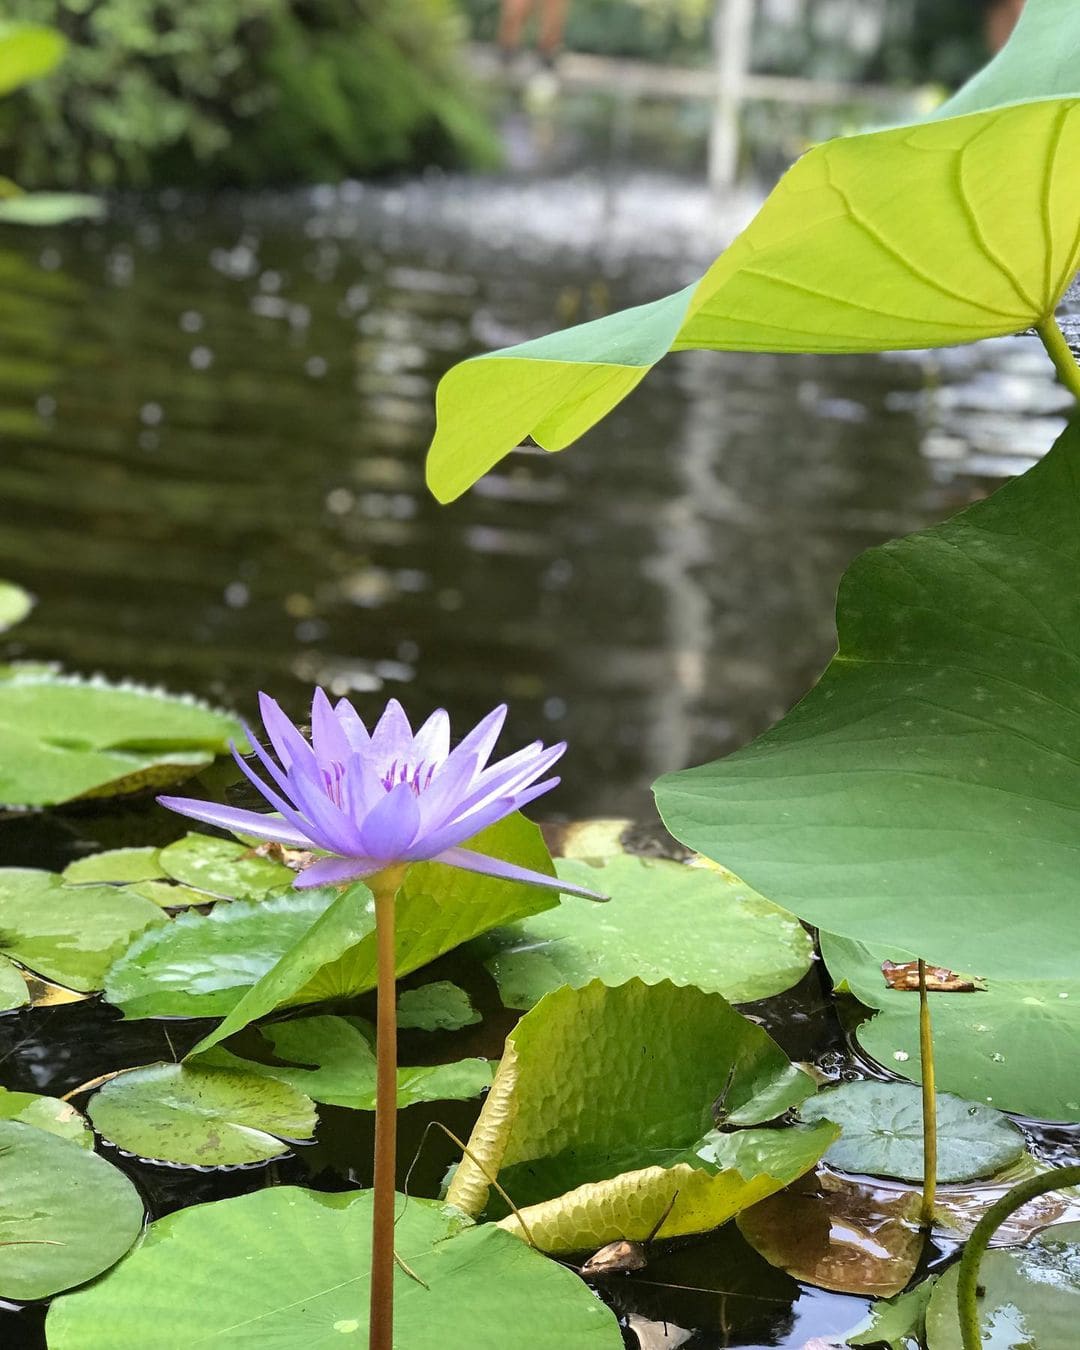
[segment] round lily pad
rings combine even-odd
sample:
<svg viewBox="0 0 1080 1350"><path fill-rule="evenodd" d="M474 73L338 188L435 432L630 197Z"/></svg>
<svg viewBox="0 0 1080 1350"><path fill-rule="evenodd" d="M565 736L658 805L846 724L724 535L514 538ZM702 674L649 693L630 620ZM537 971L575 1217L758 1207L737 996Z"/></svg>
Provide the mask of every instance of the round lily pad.
<svg viewBox="0 0 1080 1350"><path fill-rule="evenodd" d="M116 1262L136 1239L143 1225L143 1204L133 1185L121 1171L77 1143L26 1123L0 1119L0 1299L37 1300L89 1280Z"/></svg>
<svg viewBox="0 0 1080 1350"><path fill-rule="evenodd" d="M4 956L0 955L0 1011L10 1011L27 1005L30 1001L30 992L20 969Z"/></svg>
<svg viewBox="0 0 1080 1350"><path fill-rule="evenodd" d="M69 884L108 883L126 883L158 879L164 876L159 861L159 851L155 846L142 847L123 847L95 853L70 862L61 874L64 881Z"/></svg>
<svg viewBox="0 0 1080 1350"><path fill-rule="evenodd" d="M803 1121L830 1119L842 1127L842 1135L825 1156L828 1163L843 1171L919 1181L923 1174L921 1089L912 1083L865 1080L826 1089L799 1106ZM999 1111L944 1093L937 1095L938 1179L943 1182L960 1182L990 1175L1018 1159L1025 1152L1025 1139L1020 1130Z"/></svg>
<svg viewBox="0 0 1080 1350"><path fill-rule="evenodd" d="M152 1225L144 1242L108 1279L53 1303L46 1325L50 1350L176 1350L178 1345L214 1344L215 1350L248 1350L252 1346L334 1350L367 1345L371 1213L371 1192L330 1194L282 1186L179 1211ZM395 1344L413 1350L619 1350L624 1344L615 1317L574 1274L493 1225L464 1226L460 1213L415 1197L400 1205L394 1248L419 1280L399 1271L395 1278Z"/></svg>
<svg viewBox="0 0 1080 1350"><path fill-rule="evenodd" d="M93 1135L81 1113L69 1103L53 1097L30 1093L9 1091L0 1087L0 1120L12 1120L44 1130L61 1138L68 1139L87 1149L93 1149Z"/></svg>
<svg viewBox="0 0 1080 1350"><path fill-rule="evenodd" d="M443 1030L456 1030L479 1023L483 1018L475 1011L467 993L451 981L437 981L401 993L398 998L397 1024L401 1028L417 1029L430 1031Z"/></svg>
<svg viewBox="0 0 1080 1350"><path fill-rule="evenodd" d="M91 1099L87 1112L98 1133L121 1148L143 1158L181 1164L219 1166L255 1163L289 1152L288 1140L311 1139L316 1123L315 1105L302 1091L276 1079L229 1069L162 1063L124 1073L109 1081Z"/></svg>
<svg viewBox="0 0 1080 1350"><path fill-rule="evenodd" d="M252 847L226 839L193 832L160 850L159 861L163 873L176 881L219 898L257 900L276 889L291 885L296 874L285 865L270 858L258 855Z"/></svg>

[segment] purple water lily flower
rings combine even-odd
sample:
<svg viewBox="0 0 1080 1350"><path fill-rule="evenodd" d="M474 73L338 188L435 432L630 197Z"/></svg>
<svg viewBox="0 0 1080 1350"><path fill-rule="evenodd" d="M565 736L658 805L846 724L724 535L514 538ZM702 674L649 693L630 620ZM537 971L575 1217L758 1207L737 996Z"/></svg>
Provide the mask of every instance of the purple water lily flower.
<svg viewBox="0 0 1080 1350"><path fill-rule="evenodd" d="M324 854L298 874L295 885L305 887L349 882L403 862L430 861L596 899L605 898L557 879L462 847L464 841L558 785L559 777L542 777L565 752L565 742L546 748L539 741L493 764L487 764L507 714L505 704L494 709L451 751L449 715L440 708L414 733L399 701L391 699L371 733L345 698L333 706L320 688L313 698L310 744L270 696L259 694L263 724L278 759L263 750L249 732L248 738L271 783L267 783L232 747L239 768L278 814L273 815L185 798L159 796L160 804L203 823Z"/></svg>

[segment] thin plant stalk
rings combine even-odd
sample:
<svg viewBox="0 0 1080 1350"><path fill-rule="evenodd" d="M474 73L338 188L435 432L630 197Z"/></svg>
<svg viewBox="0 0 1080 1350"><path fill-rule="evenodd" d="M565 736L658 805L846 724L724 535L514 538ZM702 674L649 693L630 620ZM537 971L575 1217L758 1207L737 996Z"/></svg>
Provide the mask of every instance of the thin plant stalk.
<svg viewBox="0 0 1080 1350"><path fill-rule="evenodd" d="M968 1237L959 1266L957 1290L958 1314L963 1350L983 1350L978 1304L979 1290L979 1273L982 1259L996 1230L1018 1209L1040 1195L1080 1184L1080 1166L1071 1166L1044 1173L1019 1183L987 1210Z"/></svg>
<svg viewBox="0 0 1080 1350"><path fill-rule="evenodd" d="M923 1181L920 1214L920 1226L927 1230L932 1228L937 1181L937 1143L935 1079L931 1017L927 992L925 962L921 957L918 961L919 1002L919 1030L922 1100L923 1146Z"/></svg>
<svg viewBox="0 0 1080 1350"><path fill-rule="evenodd" d="M395 931L395 898L406 868L393 866L374 876L368 883L374 895L377 956L376 1109L374 1157L374 1180L369 1324L369 1350L393 1350L394 1240L396 1185L397 1052Z"/></svg>
<svg viewBox="0 0 1080 1350"><path fill-rule="evenodd" d="M1051 315L1036 325L1036 329L1054 365L1060 381L1080 403L1080 368L1054 316Z"/></svg>

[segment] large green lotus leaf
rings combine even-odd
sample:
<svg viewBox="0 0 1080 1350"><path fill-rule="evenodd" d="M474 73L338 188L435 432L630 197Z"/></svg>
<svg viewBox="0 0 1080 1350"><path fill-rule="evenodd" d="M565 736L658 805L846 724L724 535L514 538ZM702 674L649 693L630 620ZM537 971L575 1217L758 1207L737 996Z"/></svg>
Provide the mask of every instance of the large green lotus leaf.
<svg viewBox="0 0 1080 1350"><path fill-rule="evenodd" d="M91 1122L101 1135L124 1150L144 1158L180 1164L212 1166L243 1165L281 1156L290 1150L286 1140L311 1139L317 1122L314 1104L302 1091L277 1079L244 1071L191 1064L157 1063L112 1077L91 1099L87 1109Z"/></svg>
<svg viewBox="0 0 1080 1350"><path fill-rule="evenodd" d="M228 749L231 740L246 745L241 727L232 717L191 700L129 685L116 686L99 679L86 680L36 668L8 668L0 679L0 803L38 806L53 805L75 799L122 794L179 783Z"/></svg>
<svg viewBox="0 0 1080 1350"><path fill-rule="evenodd" d="M32 610L34 602L31 596L20 587L12 583L0 580L0 633L4 632L23 620Z"/></svg>
<svg viewBox="0 0 1080 1350"><path fill-rule="evenodd" d="M1071 1350L1077 1344L1077 1329L1080 1324L1080 1222L1051 1227L1026 1248L989 1250L980 1263L979 1284L983 1292L978 1303L982 1350ZM957 1313L958 1265L951 1266L940 1279L932 1292L926 1316L928 1350L964 1350Z"/></svg>
<svg viewBox="0 0 1080 1350"><path fill-rule="evenodd" d="M100 989L110 965L139 935L166 922L160 911L147 900L108 886L66 886L57 874L32 869L0 868L0 951L43 977L82 992Z"/></svg>
<svg viewBox="0 0 1080 1350"><path fill-rule="evenodd" d="M825 1161L843 1171L917 1181L923 1177L921 1089L912 1083L867 1080L840 1084L819 1093L799 1109L804 1121L830 1120L842 1127L842 1136L830 1149ZM1022 1157L1027 1143L1021 1131L998 1110L945 1093L936 1093L937 1177L943 1183L961 1182L991 1175Z"/></svg>
<svg viewBox="0 0 1080 1350"><path fill-rule="evenodd" d="M61 874L64 881L69 884L109 883L118 884L163 879L166 874L161 870L158 848L151 846L118 848L92 854L69 863Z"/></svg>
<svg viewBox="0 0 1080 1350"><path fill-rule="evenodd" d="M93 1135L84 1118L70 1103L57 1098L30 1093L10 1091L0 1087L0 1120L11 1120L30 1125L74 1142L87 1149L93 1149Z"/></svg>
<svg viewBox="0 0 1080 1350"><path fill-rule="evenodd" d="M319 1016L273 1023L261 1029L266 1048L274 1062L250 1061L216 1046L188 1062L198 1065L227 1067L276 1079L292 1086L318 1102L356 1109L374 1110L376 1097L376 1062L372 1045L374 1029L362 1021L333 1016ZM451 1063L398 1068L398 1108L429 1100L467 1100L480 1094L491 1084L492 1070L488 1059L474 1058Z"/></svg>
<svg viewBox="0 0 1080 1350"><path fill-rule="evenodd" d="M666 1167L653 1166L581 1186L564 1195L519 1210L532 1241L542 1250L558 1255L594 1249L617 1239L644 1240L651 1234L661 1239L711 1231L741 1211L783 1188L814 1167L839 1131L825 1122L808 1129L739 1130L724 1134L714 1131L691 1154L691 1160ZM509 1215L499 1226L520 1236L526 1236L517 1217ZM666 1210L668 1214L658 1232L652 1232Z"/></svg>
<svg viewBox="0 0 1080 1350"><path fill-rule="evenodd" d="M197 1054L279 1007L346 998L376 987L376 953L373 898L359 882L344 892L235 1006L219 1027L191 1051ZM543 888L508 882L435 863L412 864L395 903L396 975L405 975L491 927L553 906L557 901L555 894ZM477 850L553 876L555 872L537 827L515 814L475 836L468 845Z"/></svg>
<svg viewBox="0 0 1080 1350"><path fill-rule="evenodd" d="M503 1003L512 1008L529 1008L545 994L565 984L580 987L596 977L614 986L636 975L650 983L665 979L720 993L733 1002L747 1002L774 995L797 983L810 967L814 947L808 934L794 917L750 890L729 873L710 867L690 867L673 862L622 855L610 859L600 870L582 861L559 859L557 873L569 882L604 891L612 902L602 906L568 896L559 907L484 936L473 945L498 983Z"/></svg>
<svg viewBox="0 0 1080 1350"><path fill-rule="evenodd" d="M1080 1041L1080 979L1046 981L991 979L971 993L930 993L937 1087L1015 1113L1050 1121L1080 1121L1080 1085L1077 1081L1074 1048ZM835 985L878 1013L857 1028L856 1035L861 1048L890 1071L917 1079L919 1075L918 994L888 987L881 973L881 962L908 958L894 948L872 947L822 933L821 950Z"/></svg>
<svg viewBox="0 0 1080 1350"><path fill-rule="evenodd" d="M272 891L292 884L296 874L288 867L269 857L260 856L250 847L232 840L192 832L159 851L158 860L163 873L175 881L220 898L254 900L261 899Z"/></svg>
<svg viewBox="0 0 1080 1350"><path fill-rule="evenodd" d="M893 1297L905 1287L913 1275L924 1244L918 1221L920 1198L915 1192L874 1186L822 1170L740 1213L737 1222L743 1237L772 1264L800 1280L822 1288L877 1297Z"/></svg>
<svg viewBox="0 0 1080 1350"><path fill-rule="evenodd" d="M37 1300L95 1277L118 1260L137 1238L143 1223L143 1204L133 1185L122 1172L79 1144L27 1123L0 1119L0 1299Z"/></svg>
<svg viewBox="0 0 1080 1350"><path fill-rule="evenodd" d="M5 957L0 956L0 1012L8 1011L25 1006L30 1002L30 993L20 969Z"/></svg>
<svg viewBox="0 0 1080 1350"><path fill-rule="evenodd" d="M725 760L663 777L655 787L667 828L689 846L728 865L764 894L822 929L866 942L886 943L958 970L998 979L1073 978L1080 953L1080 909L1075 900L1080 819L1080 551L1080 425L1073 425L1034 469L942 525L872 550L858 558L841 582L838 603L839 652L814 690L769 732Z"/></svg>
<svg viewBox="0 0 1080 1350"><path fill-rule="evenodd" d="M397 1024L399 1028L433 1031L452 1031L482 1022L482 1015L475 1010L467 992L451 981L436 981L399 993L397 1008Z"/></svg>
<svg viewBox="0 0 1080 1350"><path fill-rule="evenodd" d="M1080 177L1072 169L1080 149L1080 99L1071 97L1022 104L844 138L816 146L788 171L744 233L718 258L696 287L600 320L458 364L443 377L437 392L437 429L428 458L428 485L440 501L457 497L528 434L547 450L560 450L580 436L629 393L666 351L692 348L785 352L851 352L953 345L1020 331L1051 315L1080 263L1075 223L1080 207ZM1073 62L1073 96L1080 93L1080 26L1073 22L1059 40Z"/></svg>
<svg viewBox="0 0 1080 1350"><path fill-rule="evenodd" d="M468 1144L477 1162L464 1156L449 1189L448 1200L471 1214L481 1213L488 1199L488 1177L497 1174L518 1207L549 1200L586 1183L607 1180L624 1172L685 1161L684 1153L718 1121L739 1125L760 1123L780 1115L814 1090L810 1078L794 1067L762 1028L737 1014L722 996L666 982L649 985L636 979L614 989L597 980L581 989L564 987L544 997L507 1037L504 1055Z"/></svg>
<svg viewBox="0 0 1080 1350"><path fill-rule="evenodd" d="M177 1350L179 1328L184 1346L213 1345L219 1350L325 1350L366 1345L370 1264L371 1192L329 1194L279 1186L231 1199L184 1209L152 1224L143 1243L105 1280L53 1303L46 1326L50 1350ZM427 1200L401 1198L395 1233L395 1251L419 1280L398 1269L395 1278L395 1345L415 1350L618 1350L624 1344L615 1317L573 1273L493 1226L463 1227L462 1215ZM213 1253L213 1279L207 1279L207 1253Z"/></svg>
<svg viewBox="0 0 1080 1350"><path fill-rule="evenodd" d="M174 1016L211 1016L227 1014L284 956L294 950L337 899L333 891L318 889L304 892L291 890L265 900L217 905L207 914L188 912L144 935L109 969L105 982L105 997L131 1018Z"/></svg>
<svg viewBox="0 0 1080 1350"><path fill-rule="evenodd" d="M0 97L7 95L23 85L49 73L63 57L67 44L63 36L52 28L36 25L5 25L0 31Z"/></svg>

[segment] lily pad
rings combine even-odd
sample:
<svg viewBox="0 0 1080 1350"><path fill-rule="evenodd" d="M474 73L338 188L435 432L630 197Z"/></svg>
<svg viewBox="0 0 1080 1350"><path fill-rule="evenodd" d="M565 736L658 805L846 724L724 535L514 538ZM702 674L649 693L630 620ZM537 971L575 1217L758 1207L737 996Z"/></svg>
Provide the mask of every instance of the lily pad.
<svg viewBox="0 0 1080 1350"><path fill-rule="evenodd" d="M231 740L246 746L242 728L232 717L195 701L132 685L112 685L100 679L86 680L35 667L7 667L0 677L0 803L38 806L53 805L75 799L119 795L180 783L228 749Z"/></svg>
<svg viewBox="0 0 1080 1350"><path fill-rule="evenodd" d="M126 884L123 889L150 901L162 909L181 909L202 906L213 903L215 898L187 886L172 882L158 879L150 879Z"/></svg>
<svg viewBox="0 0 1080 1350"><path fill-rule="evenodd" d="M635 979L613 989L596 980L579 991L565 986L541 1000L508 1036L504 1055L468 1144L484 1170L466 1156L458 1166L447 1200L474 1215L482 1212L488 1200L488 1175L497 1175L519 1208L552 1199L586 1183L608 1180L624 1172L674 1164L721 1119L732 1125L760 1123L776 1117L811 1093L813 1085L760 1027L737 1014L720 995L662 982L651 986Z"/></svg>
<svg viewBox="0 0 1080 1350"><path fill-rule="evenodd" d="M870 551L854 562L841 584L838 601L839 652L816 687L770 732L723 761L661 778L656 799L669 829L687 845L724 862L771 898L822 929L995 980L1075 979L1080 948L1080 907L1076 902L1076 844L1080 791L1080 643L1075 580L1080 557L1080 427L1071 424L1044 459L989 498L939 526Z"/></svg>
<svg viewBox="0 0 1080 1350"><path fill-rule="evenodd" d="M143 1225L143 1205L134 1187L123 1173L80 1145L32 1125L0 1119L0 1299L37 1300L92 1279L117 1261L136 1239Z"/></svg>
<svg viewBox="0 0 1080 1350"><path fill-rule="evenodd" d="M69 1103L54 1097L22 1092L15 1092L0 1088L0 1120L12 1120L44 1130L61 1138L67 1139L86 1149L92 1149L94 1144L93 1135L81 1113Z"/></svg>
<svg viewBox="0 0 1080 1350"><path fill-rule="evenodd" d="M482 1022L482 1017L474 1008L466 992L451 981L436 981L401 993L398 998L397 1024L400 1028L433 1031L451 1031Z"/></svg>
<svg viewBox="0 0 1080 1350"><path fill-rule="evenodd" d="M803 1121L830 1120L841 1126L842 1135L826 1156L827 1163L844 1171L917 1181L923 1177L921 1089L912 1083L866 1080L830 1087L799 1107ZM1022 1157L1027 1143L1021 1131L998 1110L945 1093L936 1094L937 1114L938 1181L945 1183L960 1182L988 1176Z"/></svg>
<svg viewBox="0 0 1080 1350"><path fill-rule="evenodd" d="M979 1300L980 1328L984 1350L1067 1350L1076 1344L1076 1330L1080 1323L1080 1223L1051 1227L1026 1248L993 1250L986 1253L980 1265L979 1284L986 1291ZM930 1299L926 1317L927 1340L930 1350L963 1350L957 1312L958 1266L952 1265L939 1280Z"/></svg>
<svg viewBox="0 0 1080 1350"><path fill-rule="evenodd" d="M649 1237L663 1213L669 1212L654 1236L661 1239L712 1231L747 1207L783 1188L813 1168L838 1131L823 1122L811 1129L741 1130L722 1135L716 1132L691 1152L693 1160L668 1167L653 1166L578 1187L564 1195L527 1207L519 1213L536 1247L556 1255L594 1249L618 1239L640 1241ZM518 1218L510 1214L499 1226L524 1238L525 1232Z"/></svg>
<svg viewBox="0 0 1080 1350"><path fill-rule="evenodd" d="M313 1103L305 1094L286 1083L260 1075L197 1065L160 1063L122 1073L105 1084L91 1099L87 1111L96 1131L120 1148L143 1158L180 1164L212 1166L241 1165L267 1160L289 1152L288 1141L311 1139L317 1122Z"/></svg>
<svg viewBox="0 0 1080 1350"><path fill-rule="evenodd" d="M141 1246L107 1279L53 1303L46 1328L50 1350L175 1350L175 1328L181 1325L190 1343L211 1342L222 1350L247 1350L255 1336L260 1345L325 1350L366 1341L372 1193L329 1194L278 1186L236 1198L179 1211L153 1224ZM615 1317L573 1273L491 1225L462 1228L462 1216L433 1202L414 1198L401 1204L394 1247L422 1284L400 1271L395 1276L395 1343L415 1350L621 1350L623 1342ZM206 1283L206 1253L214 1252L215 1280Z"/></svg>
<svg viewBox="0 0 1080 1350"><path fill-rule="evenodd" d="M268 857L260 856L250 847L232 840L192 832L160 850L159 859L163 873L178 882L220 898L258 900L275 890L290 886L295 879L295 873L285 865Z"/></svg>
<svg viewBox="0 0 1080 1350"><path fill-rule="evenodd" d="M601 889L612 898L606 906L567 897L557 908L486 935L473 945L498 983L504 1004L514 1008L530 1008L545 994L565 984L580 988L596 977L614 986L636 975L650 984L665 979L722 994L730 1001L747 1002L774 995L797 983L809 968L814 950L810 936L793 916L752 891L731 874L715 869L621 855L596 868L583 861L560 859L556 864L558 875L575 884Z"/></svg>
<svg viewBox="0 0 1080 1350"><path fill-rule="evenodd" d="M0 580L0 633L5 632L26 618L33 608L34 602L31 596L20 587L12 583Z"/></svg>
<svg viewBox="0 0 1080 1350"><path fill-rule="evenodd" d="M285 892L266 900L215 906L208 914L186 913L144 935L110 968L105 983L106 998L131 1018L171 1016L211 1016L227 1014L257 982L294 948L335 901L337 893L327 890Z"/></svg>
<svg viewBox="0 0 1080 1350"><path fill-rule="evenodd" d="M60 875L67 884L109 883L117 884L161 879L166 875L160 865L158 848L152 846L118 848L92 854L69 863Z"/></svg>
<svg viewBox="0 0 1080 1350"><path fill-rule="evenodd" d="M95 886L67 887L57 874L30 869L0 868L0 951L46 978L82 992L100 989L109 966L141 933L165 922L161 912L147 901L113 887Z"/></svg>
<svg viewBox="0 0 1080 1350"><path fill-rule="evenodd" d="M877 1297L890 1297L900 1292L911 1280L924 1243L918 1226L919 1198L916 1193L872 1186L822 1171L744 1211L736 1220L745 1239L765 1258L797 1279L826 1289Z"/></svg>
<svg viewBox="0 0 1080 1350"><path fill-rule="evenodd" d="M985 987L968 993L930 994L934 1038L936 1084L949 1092L1011 1112L1049 1121L1080 1122L1080 1094L1072 1049L1080 1040L1080 979L1011 980L994 977L985 981ZM879 1013L859 1026L855 1036L867 1054L893 1072L917 1079L919 1072L918 998L916 994L887 988L881 974L881 961L900 956L898 949L864 944L821 934L822 952L835 984Z"/></svg>
<svg viewBox="0 0 1080 1350"><path fill-rule="evenodd" d="M214 1047L188 1063L224 1067L272 1078L288 1084L320 1103L374 1111L376 1091L376 1064L373 1046L373 1028L362 1021L333 1016L317 1016L269 1024L260 1032L273 1062L259 1062L241 1058L220 1047ZM400 1110L423 1100L467 1100L478 1095L491 1084L492 1068L487 1059L476 1058L422 1067L398 1069L398 1106Z"/></svg>
<svg viewBox="0 0 1080 1350"><path fill-rule="evenodd" d="M878 1303L871 1308L866 1325L848 1336L846 1344L853 1347L887 1347L891 1350L918 1350L925 1342L925 1322L927 1306L937 1278L929 1277L910 1290Z"/></svg>
<svg viewBox="0 0 1080 1350"><path fill-rule="evenodd" d="M5 957L0 956L0 1012L13 1010L27 1005L30 1001L30 994L25 980L20 969Z"/></svg>

